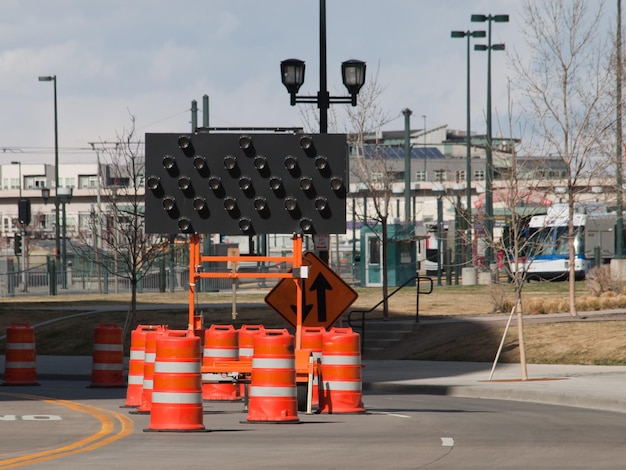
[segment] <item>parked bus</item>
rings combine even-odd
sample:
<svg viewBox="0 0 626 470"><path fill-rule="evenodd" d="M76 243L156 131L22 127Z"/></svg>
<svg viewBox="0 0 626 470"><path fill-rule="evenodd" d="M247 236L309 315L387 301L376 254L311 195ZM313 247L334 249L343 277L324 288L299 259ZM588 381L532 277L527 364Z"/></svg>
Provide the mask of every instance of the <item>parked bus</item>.
<svg viewBox="0 0 626 470"><path fill-rule="evenodd" d="M564 204L555 204L547 209L547 213L521 219L519 234L520 255L516 264L512 258L511 232L510 227L505 232L503 239L509 258L509 273L514 273L518 269L525 273L527 280L566 280L569 276L569 254L568 207ZM595 204L576 204L573 221L574 229L574 275L577 280L584 279L589 270L598 264L607 264L614 255L615 249L615 233L616 215L606 211L606 205Z"/></svg>

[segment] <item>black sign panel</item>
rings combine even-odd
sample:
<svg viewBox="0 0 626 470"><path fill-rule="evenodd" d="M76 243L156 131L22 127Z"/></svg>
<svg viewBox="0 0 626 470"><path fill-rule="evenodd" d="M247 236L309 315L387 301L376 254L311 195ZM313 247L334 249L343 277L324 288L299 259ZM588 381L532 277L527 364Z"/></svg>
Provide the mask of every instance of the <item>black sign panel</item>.
<svg viewBox="0 0 626 470"><path fill-rule="evenodd" d="M297 135L289 134L213 134L200 132L192 134L146 134L146 233L218 233L232 235L249 235L266 233L345 233L347 180L347 144L345 134Z"/></svg>

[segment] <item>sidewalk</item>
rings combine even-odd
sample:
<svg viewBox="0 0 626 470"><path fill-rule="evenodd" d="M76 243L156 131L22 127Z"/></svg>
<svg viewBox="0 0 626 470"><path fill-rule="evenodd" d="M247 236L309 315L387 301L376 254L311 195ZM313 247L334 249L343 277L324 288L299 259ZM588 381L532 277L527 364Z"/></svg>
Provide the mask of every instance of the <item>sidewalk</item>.
<svg viewBox="0 0 626 470"><path fill-rule="evenodd" d="M569 406L626 413L626 366L545 365L532 364L527 366L528 380L521 381L521 368L519 364L498 364L490 382L489 380L492 364L486 363L424 361L367 361L363 370L363 389L370 392L431 394L461 397L492 399L502 399Z"/></svg>
<svg viewBox="0 0 626 470"><path fill-rule="evenodd" d="M578 407L626 413L626 366L542 365L527 365L528 381L521 381L521 367L517 364L501 364L496 367L492 381L488 381L492 367L490 363L386 360L364 360L363 377L363 391L392 394L426 394L489 399L501 399ZM37 380L83 380L89 383L91 375L92 358L85 356L37 356ZM0 374L4 375L4 360L1 361Z"/></svg>

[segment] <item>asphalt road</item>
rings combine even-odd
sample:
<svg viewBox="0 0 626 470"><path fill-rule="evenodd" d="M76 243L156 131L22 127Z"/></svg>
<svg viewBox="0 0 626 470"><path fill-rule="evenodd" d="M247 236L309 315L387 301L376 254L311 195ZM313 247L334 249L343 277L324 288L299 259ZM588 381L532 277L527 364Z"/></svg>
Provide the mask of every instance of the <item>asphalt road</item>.
<svg viewBox="0 0 626 470"><path fill-rule="evenodd" d="M0 469L15 468L28 464L27 468L73 470L123 468L163 470L194 468L247 469L417 469L497 468L502 469L537 468L623 468L626 457L626 421L623 414L550 405L427 395L365 394L366 414L299 414L299 424L249 424L241 403L204 402L204 424L207 431L186 433L144 432L150 421L149 415L133 414L123 407L125 389L87 389L82 381L50 381L35 387L4 386L0 390L0 433Z"/></svg>

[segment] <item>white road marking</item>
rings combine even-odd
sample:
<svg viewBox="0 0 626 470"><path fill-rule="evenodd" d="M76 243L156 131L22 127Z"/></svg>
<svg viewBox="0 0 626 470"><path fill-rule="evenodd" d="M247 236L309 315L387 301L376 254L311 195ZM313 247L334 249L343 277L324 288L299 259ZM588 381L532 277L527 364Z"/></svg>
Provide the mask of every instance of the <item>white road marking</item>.
<svg viewBox="0 0 626 470"><path fill-rule="evenodd" d="M53 421L62 420L61 416L55 415L21 415L23 416L17 415L0 415L0 421L16 421L20 420L25 421Z"/></svg>
<svg viewBox="0 0 626 470"><path fill-rule="evenodd" d="M442 445L442 446L447 447L453 447L454 445L454 439L450 437L441 437Z"/></svg>
<svg viewBox="0 0 626 470"><path fill-rule="evenodd" d="M374 414L378 414L401 418L410 419L411 417L407 415L404 415L395 413L383 412L371 411L368 413Z"/></svg>

